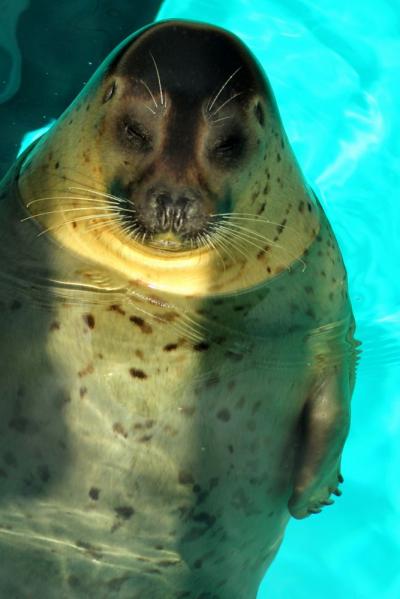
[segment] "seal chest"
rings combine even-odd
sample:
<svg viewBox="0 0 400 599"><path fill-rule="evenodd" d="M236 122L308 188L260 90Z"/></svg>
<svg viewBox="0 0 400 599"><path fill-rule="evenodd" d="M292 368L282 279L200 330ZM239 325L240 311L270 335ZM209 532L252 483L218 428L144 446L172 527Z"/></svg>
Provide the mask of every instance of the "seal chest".
<svg viewBox="0 0 400 599"><path fill-rule="evenodd" d="M232 34L212 26L184 21L166 21L151 26L126 39L107 60L54 127L19 159L2 183L0 244L2 321L1 328L1 442L5 465L0 467L2 553L4 560L3 592L49 597L61 591L65 597L254 598L260 581L279 546L290 515L300 518L320 510L339 491L341 451L347 434L354 369L353 319L340 252L319 203L303 179L287 141L268 82L248 50Z"/></svg>

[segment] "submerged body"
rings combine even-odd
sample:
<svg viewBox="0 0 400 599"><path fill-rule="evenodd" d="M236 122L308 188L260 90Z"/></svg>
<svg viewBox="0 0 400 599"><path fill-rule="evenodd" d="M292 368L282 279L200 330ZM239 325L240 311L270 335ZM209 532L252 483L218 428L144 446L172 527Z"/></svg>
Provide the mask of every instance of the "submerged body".
<svg viewBox="0 0 400 599"><path fill-rule="evenodd" d="M1 391L0 542L3 566L0 581L2 592L23 597L186 598L248 599L255 596L262 577L278 549L290 514L300 518L320 509L340 482L340 458L349 423L349 404L354 377L353 320L340 253L320 205L302 179L270 98L254 85L251 98L234 110L245 110L258 121L211 144L206 123L184 136L192 125L182 107L191 100L160 80L164 64L154 62L171 35L185 45L189 36L202 35L239 48L234 65L222 65L227 81L244 51L237 39L218 29L192 23L168 22L151 27L117 52L62 117L57 125L21 158L3 182L0 209ZM148 96L151 124L138 126L137 113L127 129L136 157L114 143L111 116L120 122L118 100L123 103L133 67L152 55L160 95L141 73L134 75ZM215 101L222 124L237 117L217 88L203 93L209 107ZM155 120L160 141L148 132Z"/></svg>

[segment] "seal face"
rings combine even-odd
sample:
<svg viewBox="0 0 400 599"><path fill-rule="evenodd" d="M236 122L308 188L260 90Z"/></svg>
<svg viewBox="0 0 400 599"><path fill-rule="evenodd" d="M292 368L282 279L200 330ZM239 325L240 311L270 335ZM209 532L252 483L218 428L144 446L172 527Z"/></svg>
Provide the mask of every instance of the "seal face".
<svg viewBox="0 0 400 599"><path fill-rule="evenodd" d="M206 27L193 27L180 25L151 29L110 65L109 73L114 79L105 95L105 101L113 102L107 122L117 156L124 155L125 160L118 172L114 173L109 186L136 211L128 216L133 231L143 235L143 241L164 238L168 232L179 241L177 247L202 244L201 235L207 235L217 226L219 214L233 210L240 197L240 185L231 183L261 159L262 150L257 144L265 125L263 101L267 93L265 80L249 53L230 34Z"/></svg>
<svg viewBox="0 0 400 599"><path fill-rule="evenodd" d="M259 583L279 547L289 517L302 518L331 503L330 495L339 493L341 454L347 433L355 366L354 325L341 253L318 200L303 179L284 132L271 89L260 67L240 40L228 32L205 24L172 20L149 26L124 41L106 60L55 126L19 159L0 186L0 299L4 315L0 325L1 368L0 441L0 540L4 572L3 589L12 595L55 596L61 587L67 597L143 598L216 597L223 599L255 597Z"/></svg>

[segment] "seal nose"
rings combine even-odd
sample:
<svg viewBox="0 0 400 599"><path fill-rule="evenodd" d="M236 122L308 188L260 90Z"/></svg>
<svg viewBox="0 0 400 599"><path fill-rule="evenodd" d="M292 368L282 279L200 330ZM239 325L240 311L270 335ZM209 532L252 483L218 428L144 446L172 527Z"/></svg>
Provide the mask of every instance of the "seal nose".
<svg viewBox="0 0 400 599"><path fill-rule="evenodd" d="M176 233L180 232L183 226L187 213L188 206L191 204L192 200L189 193L181 192L172 193L165 190L152 190L151 195L151 203L153 203L159 228L162 232L169 230L169 229Z"/></svg>

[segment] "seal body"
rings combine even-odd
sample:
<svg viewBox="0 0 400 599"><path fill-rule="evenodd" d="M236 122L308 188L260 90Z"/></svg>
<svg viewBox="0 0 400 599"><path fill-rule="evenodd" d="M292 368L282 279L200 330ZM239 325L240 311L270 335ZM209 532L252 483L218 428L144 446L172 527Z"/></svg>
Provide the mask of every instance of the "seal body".
<svg viewBox="0 0 400 599"><path fill-rule="evenodd" d="M315 196L304 181L286 139L269 86L253 58L235 37L215 27L180 21L164 21L128 38L109 58L57 124L19 159L3 182L0 206L1 392L0 540L3 565L0 588L12 596L134 598L254 598L262 577L280 545L290 515L301 518L320 510L341 482L340 457L348 429L350 397L354 381L354 324L347 292L345 270L335 238ZM220 80L212 81L212 65Z"/></svg>

